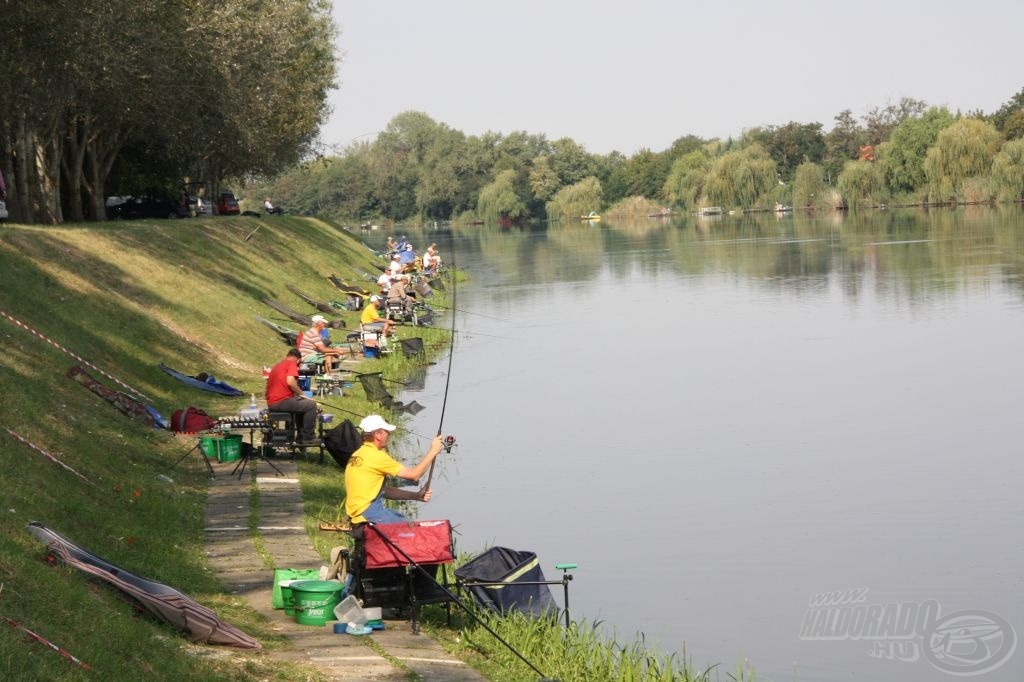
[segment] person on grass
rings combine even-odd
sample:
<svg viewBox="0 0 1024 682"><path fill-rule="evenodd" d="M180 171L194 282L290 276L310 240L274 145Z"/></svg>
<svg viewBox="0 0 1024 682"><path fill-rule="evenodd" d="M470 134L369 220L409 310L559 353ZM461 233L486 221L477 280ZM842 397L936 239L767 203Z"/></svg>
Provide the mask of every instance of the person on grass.
<svg viewBox="0 0 1024 682"><path fill-rule="evenodd" d="M364 331L377 331L386 336L391 334L394 322L380 315L380 310L383 305L383 300L381 296L377 295L372 295L361 313L360 321Z"/></svg>
<svg viewBox="0 0 1024 682"><path fill-rule="evenodd" d="M388 523L404 521L406 517L384 506L383 499L416 499L426 502L431 498L430 490L414 493L385 485L386 476L393 476L417 483L443 448L443 436L436 436L422 459L414 466L406 466L391 457L386 448L390 435L396 427L385 420L379 415L369 415L360 422L359 427L362 432L363 443L352 455L345 469L345 487L346 491L345 510L353 524L370 523Z"/></svg>
<svg viewBox="0 0 1024 682"><path fill-rule="evenodd" d="M316 363L323 362L326 373L330 374L334 368L334 358L339 358L339 363L346 353L342 349L329 346L324 338L327 325L326 319L320 315L315 315L311 318L313 325L300 335L297 346L301 356L301 361L305 363Z"/></svg>
<svg viewBox="0 0 1024 682"><path fill-rule="evenodd" d="M296 414L300 431L298 446L302 447L319 445L316 435L317 405L315 401L305 396L298 382L298 365L301 355L298 349L293 348L289 350L285 357L271 368L266 384L265 396L269 411L291 412Z"/></svg>

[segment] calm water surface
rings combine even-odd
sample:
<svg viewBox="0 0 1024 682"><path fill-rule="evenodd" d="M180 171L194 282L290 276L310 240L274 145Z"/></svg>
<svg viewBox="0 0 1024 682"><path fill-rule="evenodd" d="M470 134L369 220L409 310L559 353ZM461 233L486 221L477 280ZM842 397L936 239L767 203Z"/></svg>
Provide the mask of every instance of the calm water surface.
<svg viewBox="0 0 1024 682"><path fill-rule="evenodd" d="M570 597L573 617L601 621L623 642L640 632L663 653L684 651L698 667L720 663L724 675L746 661L762 680L940 680L977 669L984 680L1024 680L1024 652L1010 649L1024 632L1024 562L1020 398L1024 376L1024 216L1018 208L810 217L802 216L574 223L502 231L491 227L408 234L417 242L432 241L471 278L457 289L456 340L444 429L460 442L435 475L435 499L420 515L454 520L463 552L498 545L538 552L549 579L555 562L578 562ZM446 358L433 367L417 400L428 407L410 427L427 435L437 430L448 366ZM810 606L815 594L851 589L849 604ZM410 456L426 442L402 447Z"/></svg>

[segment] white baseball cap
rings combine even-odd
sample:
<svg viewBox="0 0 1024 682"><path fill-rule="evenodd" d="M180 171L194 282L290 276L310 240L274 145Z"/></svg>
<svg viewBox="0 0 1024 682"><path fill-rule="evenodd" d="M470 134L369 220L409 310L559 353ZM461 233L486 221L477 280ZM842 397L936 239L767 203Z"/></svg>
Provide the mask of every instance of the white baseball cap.
<svg viewBox="0 0 1024 682"><path fill-rule="evenodd" d="M381 429L383 429L389 432L396 430L396 426L388 423L379 415L370 415L361 420L359 427L362 432L367 433Z"/></svg>
<svg viewBox="0 0 1024 682"><path fill-rule="evenodd" d="M311 317L312 324L316 324L321 323L326 323L326 318L321 315L315 315Z"/></svg>

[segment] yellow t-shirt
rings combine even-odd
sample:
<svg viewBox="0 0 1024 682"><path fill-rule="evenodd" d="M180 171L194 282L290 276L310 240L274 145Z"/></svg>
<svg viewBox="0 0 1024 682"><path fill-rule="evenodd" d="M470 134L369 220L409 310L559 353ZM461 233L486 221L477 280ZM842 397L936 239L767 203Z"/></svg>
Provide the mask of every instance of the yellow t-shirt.
<svg viewBox="0 0 1024 682"><path fill-rule="evenodd" d="M376 319L380 317L378 309L376 305L373 301L369 301L362 311L361 316L361 324L368 324L373 323Z"/></svg>
<svg viewBox="0 0 1024 682"><path fill-rule="evenodd" d="M373 443L366 442L353 453L345 469L345 480L346 494L345 509L352 523L363 523L367 520L361 516L381 491L386 475L395 476L404 468L402 464L392 458L386 451L378 449Z"/></svg>

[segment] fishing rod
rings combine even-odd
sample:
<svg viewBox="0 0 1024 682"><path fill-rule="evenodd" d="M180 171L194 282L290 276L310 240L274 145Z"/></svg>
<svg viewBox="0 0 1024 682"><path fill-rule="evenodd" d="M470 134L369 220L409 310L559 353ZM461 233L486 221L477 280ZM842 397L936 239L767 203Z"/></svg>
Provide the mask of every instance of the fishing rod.
<svg viewBox="0 0 1024 682"><path fill-rule="evenodd" d="M448 366L440 418L436 435L441 436L451 377L451 370L454 353L455 329L455 315L452 315L448 361ZM422 489L424 493L430 490L433 475L436 462L436 457L431 461L427 481ZM452 448L455 444L455 436L449 436L444 439L444 448L446 453L450 453ZM454 248L451 233L449 233L448 238L451 255L452 268L455 268ZM455 278L452 277L452 297L453 311L457 298L457 290L455 284Z"/></svg>

